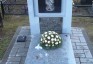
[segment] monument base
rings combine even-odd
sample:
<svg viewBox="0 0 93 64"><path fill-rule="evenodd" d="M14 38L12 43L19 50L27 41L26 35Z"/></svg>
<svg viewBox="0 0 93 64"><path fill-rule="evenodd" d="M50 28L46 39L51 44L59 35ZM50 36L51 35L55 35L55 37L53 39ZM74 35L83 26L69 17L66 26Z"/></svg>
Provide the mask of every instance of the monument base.
<svg viewBox="0 0 93 64"><path fill-rule="evenodd" d="M40 35L32 35L31 41L28 51L27 56L25 62L25 64L76 64L74 56L74 54L71 42L70 35L68 34L61 34L63 41L62 46L60 48L53 50L47 50L36 48L39 44L40 42Z"/></svg>
<svg viewBox="0 0 93 64"><path fill-rule="evenodd" d="M26 63L25 57L26 58L28 57L26 56L30 57L28 54L27 56L28 48L31 48L28 46L31 46L30 41L32 44L31 39L30 30L29 26L21 26L23 27L19 27L17 30L17 31L14 36L11 42L12 43L14 43L13 48L12 48L10 53L8 58L6 55L3 57L7 59L3 59L2 62L0 60L1 63L0 64L22 64ZM93 64L93 58L92 54L93 54L92 50L93 50L92 42L87 41L88 37L85 32L84 29L85 28L73 27L72 28L72 32L70 33L72 33L70 37L71 39L71 44L69 40L67 41L69 41L68 44L69 46L73 46L74 51L74 54L76 61L77 64L81 64L85 63L86 64ZM26 42L17 42L17 40L16 40L19 35L26 35L27 37L27 38ZM73 57L73 53L69 53L68 57L73 59L71 61L71 62L75 60L73 58L72 55ZM73 52L72 48L68 47L67 46L68 50L72 50L72 52ZM7 50L6 52L7 56L8 55L7 51L9 52L9 50ZM49 56L49 54L46 54L45 57L46 59L46 56ZM33 52L33 48L32 50L28 50L31 52ZM37 54L36 58L39 59L38 55ZM55 52L56 55L60 52ZM33 58L30 58L30 60L33 60ZM41 53L40 55L40 57L42 57ZM69 37L65 37L63 38L67 38ZM54 59L52 62L55 61ZM60 57L62 55L61 53ZM59 49L54 49L57 50ZM65 35L64 33L63 35ZM44 52L40 52L42 53ZM63 47L63 44L62 45ZM54 53L53 54L54 56Z"/></svg>

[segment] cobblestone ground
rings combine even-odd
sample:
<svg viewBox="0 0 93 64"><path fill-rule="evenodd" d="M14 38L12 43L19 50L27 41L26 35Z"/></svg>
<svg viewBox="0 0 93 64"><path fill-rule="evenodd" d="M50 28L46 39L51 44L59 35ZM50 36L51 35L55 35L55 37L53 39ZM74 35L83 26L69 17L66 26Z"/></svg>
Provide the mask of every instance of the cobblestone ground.
<svg viewBox="0 0 93 64"><path fill-rule="evenodd" d="M20 32L18 36L22 35L26 35L27 37L27 38L26 42L15 42L15 43L10 53L7 61L6 64L24 64L27 53L29 47L30 41L31 37L30 39L30 34L29 27L22 27L22 30L21 28Z"/></svg>
<svg viewBox="0 0 93 64"><path fill-rule="evenodd" d="M73 28L72 29L72 33L71 38L74 51L76 62L78 64L93 64L93 58L91 53L88 47L85 39L82 33L82 29L80 28L75 27Z"/></svg>
<svg viewBox="0 0 93 64"><path fill-rule="evenodd" d="M82 29L75 27L72 28L72 33L71 38L74 52L76 60L76 63L79 64L93 64L93 58L88 47L85 39L82 33ZM15 42L15 43L11 51L7 61L6 64L24 64L28 49L30 42L31 37L30 36L29 27L22 27L22 29L20 31L19 35L26 35L27 37L27 41L25 42Z"/></svg>

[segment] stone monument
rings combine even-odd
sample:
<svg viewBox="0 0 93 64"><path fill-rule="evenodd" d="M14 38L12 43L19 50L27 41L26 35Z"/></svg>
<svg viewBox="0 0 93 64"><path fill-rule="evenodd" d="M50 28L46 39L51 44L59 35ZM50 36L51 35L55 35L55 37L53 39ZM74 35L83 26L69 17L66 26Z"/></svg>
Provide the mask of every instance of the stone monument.
<svg viewBox="0 0 93 64"><path fill-rule="evenodd" d="M25 64L76 64L74 55L72 46L70 37L71 29L72 13L72 0L27 0L28 6L29 19L30 23L31 35L31 43L30 43L27 55L25 62ZM52 19L56 18L57 21L58 19L57 18L63 18L59 21L62 21L61 27L62 29L62 33L59 35L62 37L63 41L62 46L60 48L53 50L46 50L41 47L40 47L39 43L40 43L41 32L42 28L40 30L40 18L47 18L48 23L49 22L53 21L56 22L58 22ZM54 32L55 30L56 26L55 28L54 26ZM44 20L46 19L42 19L42 21Z"/></svg>

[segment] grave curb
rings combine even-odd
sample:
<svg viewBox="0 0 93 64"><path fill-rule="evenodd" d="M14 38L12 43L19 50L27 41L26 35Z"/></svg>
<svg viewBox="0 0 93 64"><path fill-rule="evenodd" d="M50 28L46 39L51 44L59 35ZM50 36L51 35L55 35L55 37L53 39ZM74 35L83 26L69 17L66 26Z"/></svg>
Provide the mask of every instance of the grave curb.
<svg viewBox="0 0 93 64"><path fill-rule="evenodd" d="M92 49L93 47L91 47L91 43L93 45L90 39L86 30L87 29L82 28L82 32L85 39L88 47L93 57L93 53Z"/></svg>
<svg viewBox="0 0 93 64"><path fill-rule="evenodd" d="M6 51L2 59L0 64L5 64L7 60L12 48L15 42L13 42L17 40L16 39L19 33L21 28L23 27L21 26L19 26L16 30L12 39L10 42L9 46L8 46Z"/></svg>

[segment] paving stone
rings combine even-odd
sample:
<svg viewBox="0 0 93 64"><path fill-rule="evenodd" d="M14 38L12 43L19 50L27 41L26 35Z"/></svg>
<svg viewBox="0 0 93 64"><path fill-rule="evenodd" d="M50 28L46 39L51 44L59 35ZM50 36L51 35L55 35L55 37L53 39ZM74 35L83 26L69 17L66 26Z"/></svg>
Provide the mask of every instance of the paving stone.
<svg viewBox="0 0 93 64"><path fill-rule="evenodd" d="M71 39L74 39L79 40L79 37L72 36Z"/></svg>
<svg viewBox="0 0 93 64"><path fill-rule="evenodd" d="M71 42L80 42L80 40L78 39L72 39Z"/></svg>
<svg viewBox="0 0 93 64"><path fill-rule="evenodd" d="M93 58L87 58L87 62L89 63L93 63Z"/></svg>
<svg viewBox="0 0 93 64"><path fill-rule="evenodd" d="M85 58L80 58L80 62L85 63L87 62L87 59Z"/></svg>
<svg viewBox="0 0 93 64"><path fill-rule="evenodd" d="M26 46L28 48L30 44L30 42L26 42L25 44L25 48Z"/></svg>
<svg viewBox="0 0 93 64"><path fill-rule="evenodd" d="M26 43L24 42L15 42L15 44L22 43Z"/></svg>
<svg viewBox="0 0 93 64"><path fill-rule="evenodd" d="M31 35L28 35L27 38L27 42L31 42Z"/></svg>
<svg viewBox="0 0 93 64"><path fill-rule="evenodd" d="M83 34L74 34L72 35L78 37L76 36L80 37L83 37Z"/></svg>
<svg viewBox="0 0 93 64"><path fill-rule="evenodd" d="M22 57L18 57L16 56L14 57L8 57L8 60L6 61L11 62L19 62L21 58Z"/></svg>
<svg viewBox="0 0 93 64"><path fill-rule="evenodd" d="M93 59L89 58L91 59L87 58L80 58L80 62L83 63L93 63Z"/></svg>
<svg viewBox="0 0 93 64"><path fill-rule="evenodd" d="M28 31L30 30L22 29L21 30L19 34L20 35L28 35Z"/></svg>
<svg viewBox="0 0 93 64"><path fill-rule="evenodd" d="M80 64L80 62L76 62L76 64Z"/></svg>
<svg viewBox="0 0 93 64"><path fill-rule="evenodd" d="M6 62L6 64L19 64L19 62Z"/></svg>
<svg viewBox="0 0 93 64"><path fill-rule="evenodd" d="M80 42L82 43L78 42L76 43L77 47L79 45L83 45L88 46L86 45L88 44L84 43Z"/></svg>
<svg viewBox="0 0 93 64"><path fill-rule="evenodd" d="M82 32L82 29L80 28L75 29L79 32Z"/></svg>
<svg viewBox="0 0 93 64"><path fill-rule="evenodd" d="M73 48L75 51L76 47L76 44L74 43L72 43Z"/></svg>
<svg viewBox="0 0 93 64"><path fill-rule="evenodd" d="M85 63L80 63L83 64L93 64L93 63L87 62Z"/></svg>
<svg viewBox="0 0 93 64"><path fill-rule="evenodd" d="M16 56L26 56L27 54L27 52L17 52Z"/></svg>
<svg viewBox="0 0 93 64"><path fill-rule="evenodd" d="M87 64L85 63L80 63L83 64Z"/></svg>
<svg viewBox="0 0 93 64"><path fill-rule="evenodd" d="M19 48L18 50L19 54L20 52L24 53L22 52L27 52L28 50L28 48Z"/></svg>
<svg viewBox="0 0 93 64"><path fill-rule="evenodd" d="M78 50L79 49L84 50L84 49L87 50L89 49L88 46L80 45L82 46L76 46Z"/></svg>
<svg viewBox="0 0 93 64"><path fill-rule="evenodd" d="M73 50L76 50L77 49L76 46L73 46Z"/></svg>
<svg viewBox="0 0 93 64"><path fill-rule="evenodd" d="M3 60L0 60L0 64L2 61Z"/></svg>
<svg viewBox="0 0 93 64"><path fill-rule="evenodd" d="M71 31L73 32L71 33L78 33L76 29L75 29Z"/></svg>
<svg viewBox="0 0 93 64"><path fill-rule="evenodd" d="M74 28L71 29L73 33L73 31L78 31Z"/></svg>
<svg viewBox="0 0 93 64"><path fill-rule="evenodd" d="M80 63L83 64L88 64L86 63L82 62L84 63Z"/></svg>
<svg viewBox="0 0 93 64"><path fill-rule="evenodd" d="M71 43L73 44L71 45L76 47L76 44L75 43Z"/></svg>
<svg viewBox="0 0 93 64"><path fill-rule="evenodd" d="M86 42L85 38L83 37L79 37L81 42Z"/></svg>
<svg viewBox="0 0 93 64"><path fill-rule="evenodd" d="M22 26L21 29L23 29L30 30L30 26Z"/></svg>
<svg viewBox="0 0 93 64"><path fill-rule="evenodd" d="M16 56L26 56L27 54L28 48L19 48L17 54L16 52Z"/></svg>
<svg viewBox="0 0 93 64"><path fill-rule="evenodd" d="M82 50L74 50L74 53L84 53L84 51Z"/></svg>
<svg viewBox="0 0 93 64"><path fill-rule="evenodd" d="M89 62L86 64L93 64L93 62Z"/></svg>
<svg viewBox="0 0 93 64"><path fill-rule="evenodd" d="M13 48L20 48L25 47L25 43L18 43L14 44Z"/></svg>
<svg viewBox="0 0 93 64"><path fill-rule="evenodd" d="M21 57L21 59L20 64L24 64L26 57Z"/></svg>
<svg viewBox="0 0 93 64"><path fill-rule="evenodd" d="M79 58L75 58L77 64L78 62L79 64L80 60Z"/></svg>
<svg viewBox="0 0 93 64"><path fill-rule="evenodd" d="M83 64L93 64L93 63L87 62L85 63L80 63Z"/></svg>
<svg viewBox="0 0 93 64"><path fill-rule="evenodd" d="M85 58L86 57L85 54L79 53L75 53L75 57L78 58Z"/></svg>
<svg viewBox="0 0 93 64"><path fill-rule="evenodd" d="M92 58L92 56L89 50L84 50L84 52L87 58Z"/></svg>
<svg viewBox="0 0 93 64"><path fill-rule="evenodd" d="M76 31L78 30L71 32L74 34L82 34L82 32L80 31Z"/></svg>
<svg viewBox="0 0 93 64"><path fill-rule="evenodd" d="M16 54L18 50L18 48L12 48L11 52L10 52L9 56L16 56Z"/></svg>

